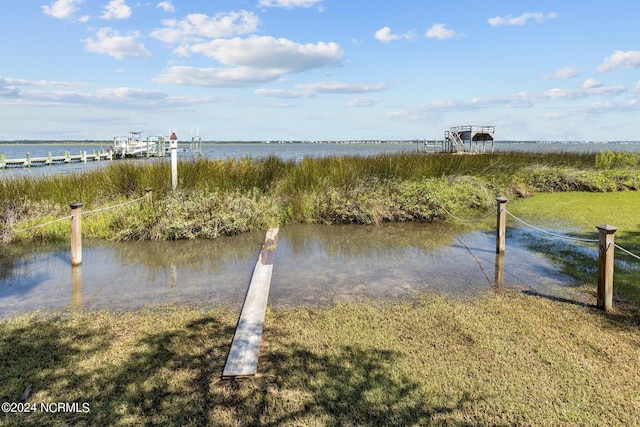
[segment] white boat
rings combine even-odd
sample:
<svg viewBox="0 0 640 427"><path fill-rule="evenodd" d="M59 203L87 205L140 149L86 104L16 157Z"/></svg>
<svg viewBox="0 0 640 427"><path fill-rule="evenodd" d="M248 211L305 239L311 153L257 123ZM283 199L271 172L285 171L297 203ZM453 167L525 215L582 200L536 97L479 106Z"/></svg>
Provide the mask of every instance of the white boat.
<svg viewBox="0 0 640 427"><path fill-rule="evenodd" d="M157 153L158 149L158 140L162 137L147 137L145 141L142 138L142 132L136 131L131 131L128 136L120 137L116 136L114 139L113 146L111 147L114 157L119 158L141 156L153 153Z"/></svg>

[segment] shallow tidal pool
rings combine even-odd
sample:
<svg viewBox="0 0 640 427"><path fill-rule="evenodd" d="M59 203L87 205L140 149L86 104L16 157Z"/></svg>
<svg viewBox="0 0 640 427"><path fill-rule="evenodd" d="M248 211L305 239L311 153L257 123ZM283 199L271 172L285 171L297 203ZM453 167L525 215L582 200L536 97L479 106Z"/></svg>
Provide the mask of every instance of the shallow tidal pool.
<svg viewBox="0 0 640 427"><path fill-rule="evenodd" d="M496 256L494 232L456 228L446 223L396 223L372 226L291 224L281 227L278 236L269 301L275 307L301 305L320 305L362 299L410 298L423 292L438 292L467 297L508 288L523 289L546 295L579 297L570 292L574 282L541 255L527 249L518 242L519 229L508 229L506 255ZM246 233L241 235L208 240L117 243L85 239L82 266L71 268L68 244L13 246L3 248L0 257L0 316L42 310L58 310L69 308L124 310L175 302L207 306L219 305L240 310L264 237L264 233Z"/></svg>

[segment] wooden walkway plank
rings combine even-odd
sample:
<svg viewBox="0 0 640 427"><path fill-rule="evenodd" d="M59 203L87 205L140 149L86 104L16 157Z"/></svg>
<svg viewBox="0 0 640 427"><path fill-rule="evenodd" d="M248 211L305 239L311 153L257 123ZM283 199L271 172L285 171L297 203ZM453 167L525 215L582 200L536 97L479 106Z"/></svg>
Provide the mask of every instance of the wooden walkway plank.
<svg viewBox="0 0 640 427"><path fill-rule="evenodd" d="M278 228L276 227L268 231L263 245L260 252L243 306L229 354L223 371L222 378L231 378L252 376L256 374L261 339L264 323L271 280Z"/></svg>

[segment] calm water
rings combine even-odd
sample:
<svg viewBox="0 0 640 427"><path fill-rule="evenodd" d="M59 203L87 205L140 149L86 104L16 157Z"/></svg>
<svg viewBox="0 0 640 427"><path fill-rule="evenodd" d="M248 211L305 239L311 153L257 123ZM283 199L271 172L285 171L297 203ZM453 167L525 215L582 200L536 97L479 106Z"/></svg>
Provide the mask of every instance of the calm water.
<svg viewBox="0 0 640 427"><path fill-rule="evenodd" d="M286 160L300 160L305 157L323 157L333 155L370 155L408 151L417 151L418 147L416 143L360 143L356 144L342 143L287 143L283 144L277 143L264 144L260 143L204 143L202 149L202 155L209 158L222 159L248 157L262 158L273 155ZM546 152L561 151L574 152L619 151L640 152L640 142L495 142L495 151L525 151ZM7 158L24 158L28 151L32 157L46 157L49 151L55 156L63 155L66 150L76 155L82 151L89 153L109 147L109 143L101 144L0 144L0 154L6 154ZM16 175L38 175L54 173L69 173L109 165L110 161L90 161L86 163L77 163L49 166L35 166L29 169L22 167L11 167L0 171L0 177ZM179 143L179 157L191 158L192 154L187 151L192 147L189 142ZM159 161L169 161L169 156L162 159L139 159L134 161L138 162Z"/></svg>
<svg viewBox="0 0 640 427"><path fill-rule="evenodd" d="M277 244L269 303L276 307L306 304L320 305L362 299L409 298L423 292L441 292L465 297L506 288L523 288L550 295L571 295L572 279L559 273L546 259L518 244L517 229L512 230L505 258L496 257L494 232L459 230L446 224L407 223L372 226L344 225L288 225L281 228ZM67 245L51 245L23 248L16 246L2 249L0 257L0 317L37 310L56 310L71 308L126 310L148 305L177 302L208 306L221 305L236 310L240 310L263 239L264 233L247 233L242 235L208 240L161 242L111 243L89 240L84 242L83 265L72 269Z"/></svg>

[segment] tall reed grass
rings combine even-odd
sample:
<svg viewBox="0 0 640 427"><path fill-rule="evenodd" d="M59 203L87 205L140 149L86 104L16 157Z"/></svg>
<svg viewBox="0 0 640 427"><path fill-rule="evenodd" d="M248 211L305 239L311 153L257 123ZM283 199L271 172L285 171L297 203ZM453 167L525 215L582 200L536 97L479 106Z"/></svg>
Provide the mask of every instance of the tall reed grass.
<svg viewBox="0 0 640 427"><path fill-rule="evenodd" d="M298 162L271 157L263 159L247 158L225 160L199 159L179 162L179 192L172 192L170 166L165 162L150 162L143 165L126 161L115 162L105 168L73 174L0 179L0 232L5 232L44 216L53 217L67 215L69 202L80 201L92 209L139 197L147 186L153 188L154 207L144 207L142 212L112 212L94 223L95 235L123 238L162 238L213 237L219 233L231 234L261 227L274 222L343 222L376 223L384 221L429 220L444 218L443 209L466 210L483 210L491 206L496 195L525 195L537 191L610 191L640 188L640 167L637 155L629 153L547 153L502 152L482 155L465 155L408 153L312 158L305 158Z"/></svg>

